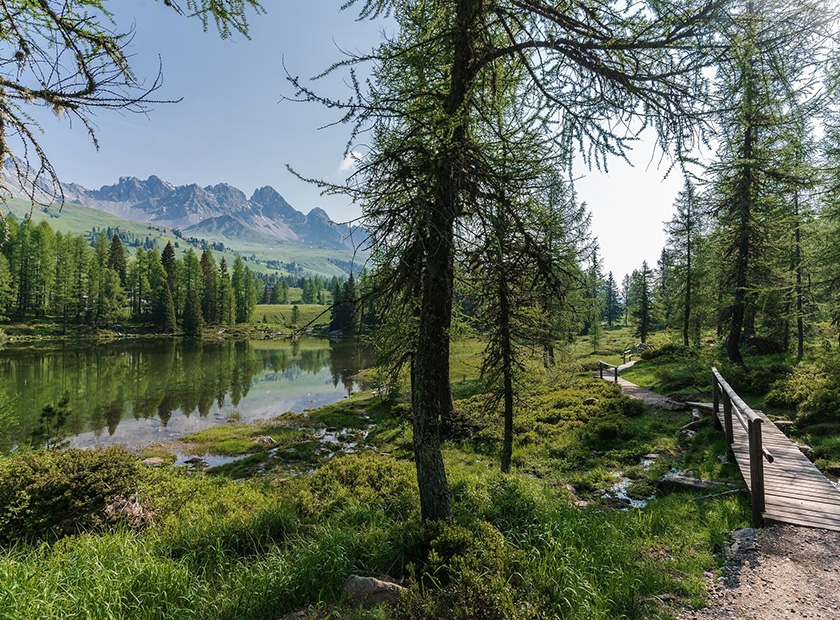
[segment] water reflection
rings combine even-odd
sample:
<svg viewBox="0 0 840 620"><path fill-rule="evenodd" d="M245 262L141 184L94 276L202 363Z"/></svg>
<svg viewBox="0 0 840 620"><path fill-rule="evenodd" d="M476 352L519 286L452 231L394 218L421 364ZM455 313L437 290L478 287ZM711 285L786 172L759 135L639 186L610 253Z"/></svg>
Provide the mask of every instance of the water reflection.
<svg viewBox="0 0 840 620"><path fill-rule="evenodd" d="M106 346L90 347L69 346L39 350L10 348L0 352L0 370L17 402L19 425L12 437L0 438L2 448L26 441L36 427L41 410L68 392L70 413L65 427L72 445L83 446L111 443L135 445L170 439L226 421L235 412L244 422L334 402L355 389L353 378L363 366L365 357L354 343L333 343L312 338L291 343L284 341L252 341L189 343L169 339L124 341Z"/></svg>

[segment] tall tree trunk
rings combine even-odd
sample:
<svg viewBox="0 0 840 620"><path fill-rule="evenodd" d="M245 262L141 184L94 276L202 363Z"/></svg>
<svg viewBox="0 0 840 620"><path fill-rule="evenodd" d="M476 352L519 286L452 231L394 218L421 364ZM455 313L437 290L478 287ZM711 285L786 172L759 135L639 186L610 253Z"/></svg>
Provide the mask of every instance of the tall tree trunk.
<svg viewBox="0 0 840 620"><path fill-rule="evenodd" d="M794 198L795 215L796 219L795 228L795 265L796 285L795 289L796 299L797 344L797 359L801 360L804 354L804 332L803 309L802 276L801 245L801 224L799 213L798 190Z"/></svg>
<svg viewBox="0 0 840 620"><path fill-rule="evenodd" d="M414 451L423 520L440 520L449 517L451 510L448 486L441 451L441 433L444 421L452 417L453 408L449 375L449 332L451 324L454 281L454 228L460 214L466 167L468 132L468 108L465 104L475 78L475 48L480 31L480 18L484 11L483 1L458 0L455 9L455 25L452 32L453 55L450 86L445 105L445 114L453 121L451 137L439 155L435 172L434 204L429 206L428 237L417 347L414 363L415 386L413 391Z"/></svg>
<svg viewBox="0 0 840 620"><path fill-rule="evenodd" d="M690 222L689 224L687 238L686 265L686 290L684 311L683 324L683 339L685 348L689 346L690 317L691 313L692 272L691 255L691 236L692 232ZM693 214L689 205L689 221Z"/></svg>
<svg viewBox="0 0 840 620"><path fill-rule="evenodd" d="M441 451L441 435L443 419L452 409L451 387L449 381L449 338L454 275L452 255L454 215L441 205L436 205L435 211L440 212L429 238L429 243L422 304L420 309L419 336L413 366L413 442L422 514L423 519L438 520L447 518L451 511L448 487Z"/></svg>

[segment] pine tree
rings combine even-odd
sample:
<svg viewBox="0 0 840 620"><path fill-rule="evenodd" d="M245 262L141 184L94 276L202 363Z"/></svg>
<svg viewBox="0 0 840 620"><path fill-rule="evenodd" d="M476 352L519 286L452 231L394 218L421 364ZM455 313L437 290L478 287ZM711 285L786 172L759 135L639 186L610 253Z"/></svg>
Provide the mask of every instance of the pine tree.
<svg viewBox="0 0 840 620"><path fill-rule="evenodd" d="M109 267L118 273L122 287L125 287L127 279L127 265L126 252L119 235L114 232L109 249L108 267Z"/></svg>
<svg viewBox="0 0 840 620"><path fill-rule="evenodd" d="M206 322L210 324L215 324L219 323L219 313L218 309L219 295L219 272L215 260L211 251L205 248L200 261L203 277L203 285L201 299L202 314Z"/></svg>
<svg viewBox="0 0 840 620"><path fill-rule="evenodd" d="M691 340L699 341L699 323L696 319L696 306L699 306L700 267L699 254L706 226L703 214L693 183L687 180L675 203L676 213L671 221L664 226L668 237L667 241L673 266L673 277L675 289L669 297L666 293L666 298L676 299L674 316L679 318L684 346L689 346Z"/></svg>
<svg viewBox="0 0 840 620"><path fill-rule="evenodd" d="M186 303L183 315L182 325L185 335L192 337L197 337L201 336L204 325L204 321L198 291L194 288L189 288L187 294Z"/></svg>
<svg viewBox="0 0 840 620"><path fill-rule="evenodd" d="M646 344L648 336L652 330L653 324L653 274L646 261L643 261L641 269L634 271L631 277L630 294L631 315L634 320L635 328L635 334L639 337L642 344Z"/></svg>
<svg viewBox="0 0 840 620"><path fill-rule="evenodd" d="M219 267L219 276L218 307L219 323L223 325L232 325L235 321L235 301L230 274L228 273L226 261L224 257L220 260Z"/></svg>

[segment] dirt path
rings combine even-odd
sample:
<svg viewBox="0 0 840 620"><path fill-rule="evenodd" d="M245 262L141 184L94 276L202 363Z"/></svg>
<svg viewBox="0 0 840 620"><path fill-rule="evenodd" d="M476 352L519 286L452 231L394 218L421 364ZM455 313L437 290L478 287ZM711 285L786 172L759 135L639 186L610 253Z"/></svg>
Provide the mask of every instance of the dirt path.
<svg viewBox="0 0 840 620"><path fill-rule="evenodd" d="M640 400L653 407L658 408L663 408L668 398L656 393L649 388L639 386L628 381L620 376L621 371L634 365L636 361L631 361L618 367L619 375L617 382L623 392L630 397ZM604 370L604 381L614 382L612 371Z"/></svg>
<svg viewBox="0 0 840 620"><path fill-rule="evenodd" d="M757 530L739 530L733 533L734 542L728 551L723 577L710 573L706 575L709 606L700 610L682 610L678 612L678 620L714 620L725 618L740 620L766 620L797 619L840 620L840 533L785 525L779 525ZM667 398L623 379L619 376L618 382L623 392L654 407L664 407Z"/></svg>
<svg viewBox="0 0 840 620"><path fill-rule="evenodd" d="M740 620L770 620L807 618L825 620L840 619L840 533L784 525L768 527L762 530L740 530L735 532L735 538L723 576L707 575L709 606L701 610L687 610L678 615L679 620L710 620L722 618L734 618Z"/></svg>

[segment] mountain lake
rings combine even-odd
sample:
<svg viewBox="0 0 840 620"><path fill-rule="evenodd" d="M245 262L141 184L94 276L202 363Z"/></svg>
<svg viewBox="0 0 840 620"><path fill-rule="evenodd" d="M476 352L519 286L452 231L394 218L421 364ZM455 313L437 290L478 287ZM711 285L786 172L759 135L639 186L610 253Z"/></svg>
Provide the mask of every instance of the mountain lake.
<svg viewBox="0 0 840 620"><path fill-rule="evenodd" d="M73 447L88 447L118 444L131 448L175 440L184 435L236 420L245 423L333 403L359 389L353 377L365 366L365 356L355 342L334 343L323 339L305 338L292 342L286 340L193 342L170 339L127 339L103 345L85 346L77 343L44 347L6 347L0 351L0 374L13 401L18 423L10 436L0 438L0 450L27 444L38 430L41 413L47 405L58 408L65 399L67 414L62 433Z"/></svg>

